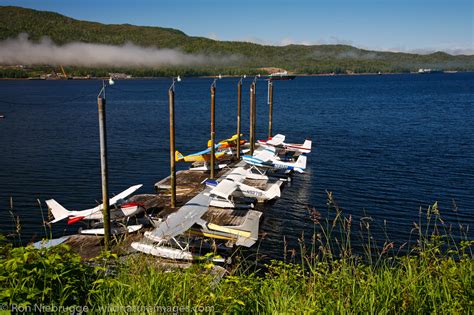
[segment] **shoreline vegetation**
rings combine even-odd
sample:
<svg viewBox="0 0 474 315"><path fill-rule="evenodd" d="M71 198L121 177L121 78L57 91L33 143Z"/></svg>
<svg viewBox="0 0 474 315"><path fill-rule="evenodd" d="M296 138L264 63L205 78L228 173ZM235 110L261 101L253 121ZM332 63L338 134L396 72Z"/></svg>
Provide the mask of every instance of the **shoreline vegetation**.
<svg viewBox="0 0 474 315"><path fill-rule="evenodd" d="M114 75L106 75L94 77L65 77L62 75L52 78L47 78L48 73L43 73L39 76L29 76L28 72L16 75L17 74L12 75L11 73L3 73L0 65L0 80L38 80L40 81L45 80L49 81L66 80L84 81L85 80L103 80L112 77L115 79L124 80L143 80L166 79L179 75L183 77L177 70L176 73L168 75L148 76L135 76L129 75L129 77L114 77ZM352 76L367 76L390 75L410 74L419 75L417 72L402 72L376 73L366 72L364 73L321 73L317 74L301 73L290 73L298 77L310 77ZM223 74L216 71L216 74L196 75L184 75L184 77L197 78L214 78L219 75L224 78L239 78L243 75ZM266 73L257 71L258 73L247 74L248 78L257 75L261 75L264 80L268 74ZM451 74L458 73L468 73L472 71L446 71L441 73ZM128 75L127 73L120 73L121 76Z"/></svg>
<svg viewBox="0 0 474 315"><path fill-rule="evenodd" d="M474 241L467 238L468 226L459 225L458 233L442 219L437 203L420 212L418 222L414 222L409 241L400 245L388 240L378 242L372 238L371 224L375 224L370 217L363 217L358 222L339 208L333 198L332 193L328 193L328 217L324 219L316 209L308 209L308 218L315 228L310 241L301 239L299 253L260 265L255 257L233 257L235 262L223 273L211 261L209 256L196 264L171 268L154 257L141 254L118 255L107 251L95 258L86 261L65 244L38 250L31 246L15 247L4 238L0 239L0 284L3 288L0 299L3 310L32 311L40 309L91 310L98 313L107 313L112 310L147 313L183 311L197 313L252 313L256 312L269 313L396 313L401 312L447 314L469 313L474 308L473 251ZM354 244L358 235L362 244L363 251L356 252Z"/></svg>

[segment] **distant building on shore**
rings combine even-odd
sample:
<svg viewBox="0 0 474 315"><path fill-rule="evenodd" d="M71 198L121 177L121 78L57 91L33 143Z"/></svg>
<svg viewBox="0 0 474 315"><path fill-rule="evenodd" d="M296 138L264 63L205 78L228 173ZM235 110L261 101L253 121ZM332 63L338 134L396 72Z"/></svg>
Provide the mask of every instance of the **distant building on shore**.
<svg viewBox="0 0 474 315"><path fill-rule="evenodd" d="M125 73L109 73L110 77L114 79L131 79L132 77L133 76Z"/></svg>

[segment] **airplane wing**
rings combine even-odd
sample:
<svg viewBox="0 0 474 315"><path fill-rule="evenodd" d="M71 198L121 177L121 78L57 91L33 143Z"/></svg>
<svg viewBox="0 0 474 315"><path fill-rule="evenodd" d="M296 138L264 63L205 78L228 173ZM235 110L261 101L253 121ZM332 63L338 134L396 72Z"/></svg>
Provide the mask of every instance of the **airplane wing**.
<svg viewBox="0 0 474 315"><path fill-rule="evenodd" d="M228 179L230 179L234 181L235 182L243 182L246 177L247 173L247 169L246 171L243 167L239 167L235 169L225 177Z"/></svg>
<svg viewBox="0 0 474 315"><path fill-rule="evenodd" d="M213 195L218 196L222 198L227 199L238 187L237 183L236 183L232 180L224 179L215 187L210 191L210 194Z"/></svg>
<svg viewBox="0 0 474 315"><path fill-rule="evenodd" d="M208 149L198 152L191 154L187 155L190 156L196 156L210 154L211 150L211 148L208 148Z"/></svg>
<svg viewBox="0 0 474 315"><path fill-rule="evenodd" d="M210 146L209 148L206 149L202 151L195 153L187 155L189 156L194 156L205 155L210 154L211 150ZM215 149L219 148L222 144L216 144L215 147Z"/></svg>
<svg viewBox="0 0 474 315"><path fill-rule="evenodd" d="M158 242L161 241L168 240L189 230L195 223L199 222L203 214L208 210L209 204L209 197L203 194L199 194L175 212L171 214L163 221L157 224L155 229L151 231L145 236L148 238Z"/></svg>
<svg viewBox="0 0 474 315"><path fill-rule="evenodd" d="M261 150L256 151L252 158L261 162L265 162L269 161L275 157L276 153L276 151L274 147L268 147L264 146L262 150Z"/></svg>
<svg viewBox="0 0 474 315"><path fill-rule="evenodd" d="M109 199L109 205L111 206L116 204L119 200L124 199L125 199L136 191L144 185L140 184L138 185L132 186L127 189L124 191L116 195L112 198Z"/></svg>
<svg viewBox="0 0 474 315"><path fill-rule="evenodd" d="M282 145L285 140L285 136L281 134L278 134L276 135L266 142L267 144L275 146Z"/></svg>

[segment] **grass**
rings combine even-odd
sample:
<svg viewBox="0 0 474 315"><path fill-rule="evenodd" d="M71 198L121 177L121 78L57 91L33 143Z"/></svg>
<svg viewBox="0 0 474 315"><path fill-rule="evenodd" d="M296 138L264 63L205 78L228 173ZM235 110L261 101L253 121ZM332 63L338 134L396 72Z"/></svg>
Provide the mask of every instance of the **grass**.
<svg viewBox="0 0 474 315"><path fill-rule="evenodd" d="M351 216L345 216L334 201L332 194L328 193L328 205L333 217L322 220L318 211L309 209L314 225L314 234L308 246L302 239L299 262L273 261L262 269L250 268L245 261L235 266L220 281L211 262L204 261L189 268L168 270L157 264L153 256L133 255L121 258L109 253L85 263L65 245L39 250L28 247L14 248L3 240L0 250L0 282L3 289L0 295L0 304L30 306L37 304L63 306L85 306L97 313L107 313L111 311L153 313L159 312L276 313L400 313L473 313L474 291L472 241L465 236L460 240L454 238L452 231L442 220L436 203L420 213L420 218L412 230L412 241L398 249L388 240L380 244L371 239L370 218L362 218L358 224L359 233L366 241L363 254L355 255L351 241L355 225Z"/></svg>

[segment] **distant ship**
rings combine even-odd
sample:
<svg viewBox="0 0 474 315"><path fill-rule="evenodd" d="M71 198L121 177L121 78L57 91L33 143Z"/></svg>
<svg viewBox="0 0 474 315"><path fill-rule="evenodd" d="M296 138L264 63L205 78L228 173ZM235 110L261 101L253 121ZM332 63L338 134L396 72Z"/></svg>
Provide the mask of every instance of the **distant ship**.
<svg viewBox="0 0 474 315"><path fill-rule="evenodd" d="M284 72L277 72L273 73L268 76L268 80L291 80L295 79L296 76L294 75L289 75L287 71L282 71Z"/></svg>

